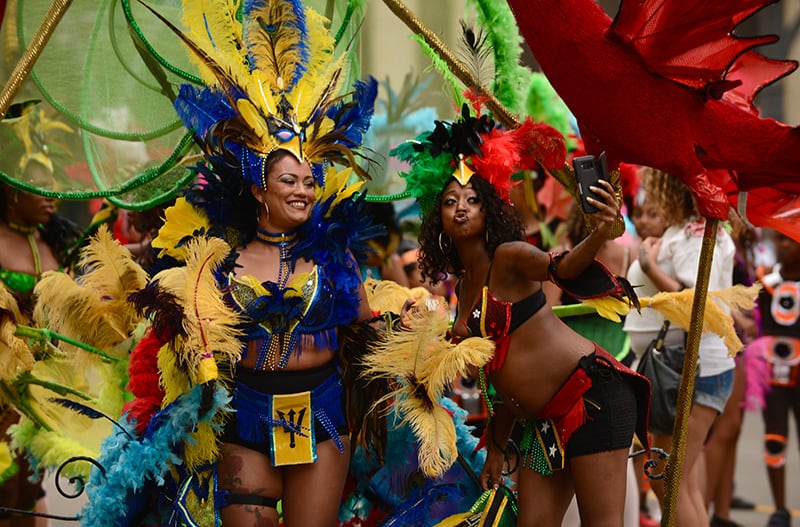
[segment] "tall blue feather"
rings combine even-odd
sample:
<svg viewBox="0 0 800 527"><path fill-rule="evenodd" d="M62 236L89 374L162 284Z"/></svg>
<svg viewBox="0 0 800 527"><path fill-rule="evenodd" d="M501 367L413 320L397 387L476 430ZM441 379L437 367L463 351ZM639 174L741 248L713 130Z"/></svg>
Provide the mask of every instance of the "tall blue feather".
<svg viewBox="0 0 800 527"><path fill-rule="evenodd" d="M370 75L367 79L358 81L354 85L354 91L351 102L335 104L326 114L336 123L337 136L345 138L346 146L353 147L361 145L364 135L369 128L378 92L378 81Z"/></svg>
<svg viewBox="0 0 800 527"><path fill-rule="evenodd" d="M174 103L174 108L187 129L194 131L196 135L202 139L210 127L216 122L236 116L239 112L232 109L225 97L207 88L201 88L187 84L181 84L179 94Z"/></svg>

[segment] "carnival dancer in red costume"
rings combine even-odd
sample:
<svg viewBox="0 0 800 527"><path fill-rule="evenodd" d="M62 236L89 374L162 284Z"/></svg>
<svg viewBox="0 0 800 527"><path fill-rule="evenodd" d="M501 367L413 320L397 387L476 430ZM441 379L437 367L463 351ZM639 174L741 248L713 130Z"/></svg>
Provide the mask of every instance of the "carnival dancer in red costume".
<svg viewBox="0 0 800 527"><path fill-rule="evenodd" d="M519 485L519 525L558 526L573 495L577 495L583 525L622 525L628 451L635 431L644 440L649 384L594 343L572 331L546 306L541 283L550 280L569 288L591 275L608 287L594 295L610 294L635 296L593 259L596 250L607 240L621 208L612 186L604 181L596 190L601 199L592 202L600 210L591 217L593 228L588 237L568 253L553 255L524 242L519 220L508 201L511 174L537 161L547 168L564 164L563 138L549 126L528 121L512 132L500 131L487 116L473 117L466 105L458 122L437 122L434 130L397 148L396 155L413 166L405 176L409 191L419 200L422 217L420 266L425 277L434 282L447 271L457 274L458 311L451 334L454 341L480 336L495 343L495 356L479 373L483 389L490 381L499 397L489 401L493 416L487 428L487 461L480 477L485 489L502 483L505 447L515 419L526 420L526 429Z"/></svg>

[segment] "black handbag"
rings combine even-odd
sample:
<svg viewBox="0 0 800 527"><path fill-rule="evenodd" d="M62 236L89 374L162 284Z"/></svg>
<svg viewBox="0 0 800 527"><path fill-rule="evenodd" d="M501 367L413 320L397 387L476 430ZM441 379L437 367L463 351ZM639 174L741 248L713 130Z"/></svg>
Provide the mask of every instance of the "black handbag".
<svg viewBox="0 0 800 527"><path fill-rule="evenodd" d="M677 400L685 354L685 345L664 346L664 340L670 325L669 321L665 320L655 339L648 346L637 367L637 372L644 376L650 381L652 390L648 424L651 432L661 435L671 435L673 430Z"/></svg>

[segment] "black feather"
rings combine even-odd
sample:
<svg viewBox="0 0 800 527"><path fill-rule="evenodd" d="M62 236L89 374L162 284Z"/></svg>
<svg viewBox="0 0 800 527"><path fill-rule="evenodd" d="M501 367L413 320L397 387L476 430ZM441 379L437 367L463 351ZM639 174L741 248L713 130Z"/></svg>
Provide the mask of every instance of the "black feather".
<svg viewBox="0 0 800 527"><path fill-rule="evenodd" d="M69 409L80 415L82 415L94 420L99 419L105 419L109 421L126 434L131 439L133 439L131 435L116 421L107 415L82 403L65 398L53 397L48 399L49 401Z"/></svg>
<svg viewBox="0 0 800 527"><path fill-rule="evenodd" d="M630 282L626 278L619 276L615 277L618 281L621 289L629 304L636 308L636 310L640 312L641 310L640 302L634 288Z"/></svg>
<svg viewBox="0 0 800 527"><path fill-rule="evenodd" d="M139 314L151 318L153 330L160 340L165 341L171 340L180 334L185 334L183 327L183 310L177 296L163 288L158 281L153 281L145 288L130 294L128 298Z"/></svg>
<svg viewBox="0 0 800 527"><path fill-rule="evenodd" d="M33 99L10 105L6 113L2 118L6 120L11 120L16 119L22 116L28 109L33 107L42 101L38 99Z"/></svg>

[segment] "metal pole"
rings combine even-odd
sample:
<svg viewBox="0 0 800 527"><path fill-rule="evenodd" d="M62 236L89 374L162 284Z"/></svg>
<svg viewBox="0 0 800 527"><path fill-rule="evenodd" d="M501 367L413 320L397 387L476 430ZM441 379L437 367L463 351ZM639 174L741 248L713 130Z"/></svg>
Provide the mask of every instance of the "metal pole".
<svg viewBox="0 0 800 527"><path fill-rule="evenodd" d="M4 117L18 91L29 74L32 68L61 19L73 0L54 0L44 19L24 53L16 65L7 82L0 93L0 120Z"/></svg>
<svg viewBox="0 0 800 527"><path fill-rule="evenodd" d="M702 333L704 313L718 225L718 219L707 219L705 228L694 293L690 326L687 338L686 351L678 397L675 422L673 429L671 449L665 470L665 489L664 506L661 523L662 527L674 527L678 493L683 463L689 417L691 410L700 340Z"/></svg>
<svg viewBox="0 0 800 527"><path fill-rule="evenodd" d="M488 98L486 104L495 119L508 129L518 128L520 124L518 119L486 88L480 84L480 82L473 74L453 53L437 35L428 27L400 0L383 0L389 9L399 18L416 34L421 36L442 58L447 64L454 75L468 87L478 89L480 93Z"/></svg>

